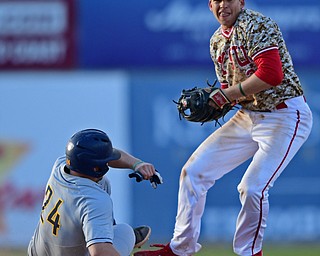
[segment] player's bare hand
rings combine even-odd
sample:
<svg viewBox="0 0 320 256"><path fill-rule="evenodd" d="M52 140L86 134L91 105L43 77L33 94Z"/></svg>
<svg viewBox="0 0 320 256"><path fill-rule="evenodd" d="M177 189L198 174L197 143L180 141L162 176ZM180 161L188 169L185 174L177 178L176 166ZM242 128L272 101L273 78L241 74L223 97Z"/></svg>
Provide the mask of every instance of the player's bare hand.
<svg viewBox="0 0 320 256"><path fill-rule="evenodd" d="M136 182L140 182L143 180L149 180L153 188L156 189L159 184L163 184L163 179L160 174L155 168L152 164L138 160L135 164L133 164L132 168L134 171L135 172L128 174L129 178L135 178L136 180Z"/></svg>
<svg viewBox="0 0 320 256"><path fill-rule="evenodd" d="M134 169L135 171L139 171L142 175L145 180L149 180L156 172L156 171L153 165L149 163L145 162L140 162Z"/></svg>

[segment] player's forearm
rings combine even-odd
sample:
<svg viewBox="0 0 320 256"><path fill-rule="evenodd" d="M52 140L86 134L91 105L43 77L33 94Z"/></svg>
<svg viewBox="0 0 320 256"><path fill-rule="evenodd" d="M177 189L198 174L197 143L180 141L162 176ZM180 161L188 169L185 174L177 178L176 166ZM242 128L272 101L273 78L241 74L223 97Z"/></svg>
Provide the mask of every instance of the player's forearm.
<svg viewBox="0 0 320 256"><path fill-rule="evenodd" d="M230 101L234 101L242 97L252 95L272 87L273 86L265 82L259 78L254 74L240 84L242 85L236 84L228 88L222 90L226 95Z"/></svg>
<svg viewBox="0 0 320 256"><path fill-rule="evenodd" d="M155 167L150 163L145 162L133 156L126 152L119 150L121 152L121 156L119 160L111 161L109 162L109 166L115 168L122 168L131 169L135 171L139 171L144 178L145 179L150 179L156 172Z"/></svg>
<svg viewBox="0 0 320 256"><path fill-rule="evenodd" d="M136 163L140 161L142 161L141 160L124 151L117 149L121 152L121 156L120 159L114 161L110 161L109 164L110 167L117 168L123 168L132 169L132 168L134 165Z"/></svg>

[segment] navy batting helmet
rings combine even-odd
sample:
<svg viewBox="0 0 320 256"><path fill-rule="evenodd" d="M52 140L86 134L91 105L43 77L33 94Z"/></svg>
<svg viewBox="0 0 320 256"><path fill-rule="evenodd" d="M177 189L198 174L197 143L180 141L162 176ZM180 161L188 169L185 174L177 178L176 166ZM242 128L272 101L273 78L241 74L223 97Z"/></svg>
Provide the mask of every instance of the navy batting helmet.
<svg viewBox="0 0 320 256"><path fill-rule="evenodd" d="M66 166L70 169L75 171L79 173L85 174L95 178L102 177L109 169L107 163L110 161L119 159L121 155L119 151L113 148L110 140L106 133L100 130L94 129L85 129L74 134L69 140L66 147Z"/></svg>

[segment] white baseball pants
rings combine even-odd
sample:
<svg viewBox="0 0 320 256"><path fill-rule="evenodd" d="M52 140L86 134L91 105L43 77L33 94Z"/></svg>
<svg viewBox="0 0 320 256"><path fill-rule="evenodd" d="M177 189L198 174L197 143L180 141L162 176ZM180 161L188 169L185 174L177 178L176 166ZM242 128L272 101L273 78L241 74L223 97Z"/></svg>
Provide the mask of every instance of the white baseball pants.
<svg viewBox="0 0 320 256"><path fill-rule="evenodd" d="M285 101L287 108L270 112L255 112L241 109L227 122L212 134L196 149L182 169L180 180L180 185L178 197L178 207L174 232L170 245L175 254L185 256L194 254L200 250L201 246L198 242L200 231L201 220L204 210L207 192L215 183L220 178L247 160L253 158L238 187L242 207L238 216L233 247L236 254L243 256L250 256L262 250L262 242L269 210L268 191L273 187L274 183L297 152L307 139L312 127L312 114L302 96Z"/></svg>

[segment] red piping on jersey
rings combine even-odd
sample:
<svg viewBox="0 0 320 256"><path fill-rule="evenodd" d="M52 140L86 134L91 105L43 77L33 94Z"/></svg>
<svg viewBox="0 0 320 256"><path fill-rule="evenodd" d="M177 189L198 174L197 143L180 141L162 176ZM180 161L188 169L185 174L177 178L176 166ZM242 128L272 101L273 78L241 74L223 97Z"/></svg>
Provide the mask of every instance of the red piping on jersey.
<svg viewBox="0 0 320 256"><path fill-rule="evenodd" d="M280 55L277 47L271 47L264 49L252 57L255 63L258 68L256 72L255 73L256 76L265 82L273 86L275 86L279 85L282 81L283 77L282 64L280 57Z"/></svg>
<svg viewBox="0 0 320 256"><path fill-rule="evenodd" d="M253 60L260 54L270 50L274 50L279 48L276 46L270 46L268 47L267 47L255 53L251 56Z"/></svg>
<svg viewBox="0 0 320 256"><path fill-rule="evenodd" d="M290 150L293 142L296 136L300 121L300 113L297 109L297 119L295 128L294 133L292 137L288 147L286 153L283 158L281 162L269 180L266 185L263 189L261 194L260 203L260 215L257 230L254 237L253 243L251 248L252 254L253 256L254 254L254 249L255 245L259 232L261 226L262 218L262 205L264 197L264 193L271 181L277 173L287 157Z"/></svg>
<svg viewBox="0 0 320 256"><path fill-rule="evenodd" d="M222 34L225 38L229 39L234 29L234 27L230 28L232 29L226 30L224 30L221 26L221 32Z"/></svg>

